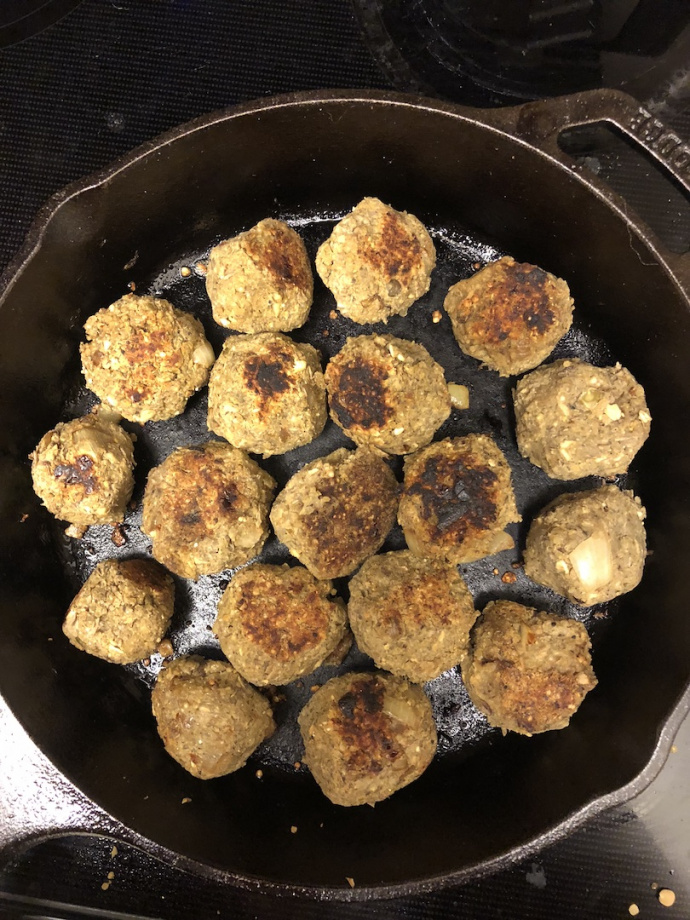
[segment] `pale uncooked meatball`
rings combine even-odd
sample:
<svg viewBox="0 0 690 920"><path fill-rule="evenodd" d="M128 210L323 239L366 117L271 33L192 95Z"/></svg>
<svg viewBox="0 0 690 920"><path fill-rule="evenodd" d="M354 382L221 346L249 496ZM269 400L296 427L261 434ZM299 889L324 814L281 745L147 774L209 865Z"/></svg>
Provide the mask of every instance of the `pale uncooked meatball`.
<svg viewBox="0 0 690 920"><path fill-rule="evenodd" d="M377 666L418 683L432 680L459 663L467 648L470 629L476 618L472 597L455 566L439 560L425 560L406 550L370 557L351 580L348 612L351 626L359 648L372 657Z"/></svg>
<svg viewBox="0 0 690 920"><path fill-rule="evenodd" d="M161 671L152 693L152 706L159 733L167 751L184 769L199 779L209 779L225 775L241 768L260 744L274 733L275 725L270 705L260 692L247 684L228 662L206 660L195 655L176 659Z"/></svg>
<svg viewBox="0 0 690 920"><path fill-rule="evenodd" d="M546 358L569 329L572 321L573 303L567 283L532 264L515 262L511 257L505 257L489 264L472 276L453 285L446 296L444 306L451 319L454 334L461 349L503 376L518 374L537 366Z"/></svg>
<svg viewBox="0 0 690 920"><path fill-rule="evenodd" d="M304 760L325 795L336 804L345 806L374 805L421 776L432 760L437 747L437 736L430 703L421 687L385 673L351 673L330 680L317 691L300 713L299 723L305 747Z"/></svg>
<svg viewBox="0 0 690 920"><path fill-rule="evenodd" d="M313 292L313 277L306 249L299 235L283 221L268 218L261 221L249 230L219 244L211 250L206 273L206 287L216 322L229 329L245 333L287 331L300 327L306 322L312 302Z"/></svg>
<svg viewBox="0 0 690 920"><path fill-rule="evenodd" d="M52 515L79 528L84 528L90 525L122 521L133 489L133 436L122 429L118 423L121 416L100 407L93 413L66 423L61 423L45 434L32 454L32 476L34 489Z"/></svg>
<svg viewBox="0 0 690 920"><path fill-rule="evenodd" d="M309 443L321 433L327 420L325 386L318 353L311 345L297 343L279 333L261 333L252 335L231 336L226 340L221 354L212 371L209 384L208 427L235 446L267 457L285 452Z"/></svg>
<svg viewBox="0 0 690 920"><path fill-rule="evenodd" d="M365 448L352 451L343 448L306 465L291 478L274 503L270 518L278 538L299 561L317 578L328 579L349 575L367 558L379 550L395 521L398 499L398 485L393 473L384 460Z"/></svg>
<svg viewBox="0 0 690 920"><path fill-rule="evenodd" d="M159 298L129 294L89 318L84 325L87 341L80 347L85 384L107 405L112 407L128 420L141 423L171 418L182 413L191 395L206 384L215 357L200 322L192 315L176 309L167 301Z"/></svg>
<svg viewBox="0 0 690 920"><path fill-rule="evenodd" d="M420 221L411 214L397 211L375 198L364 198L353 211L336 225L331 235L319 248L316 258L316 268L322 280L335 296L337 307L343 315L360 324L386 322L393 315L406 315L411 305L429 290L431 273L436 263L435 249L430 236Z"/></svg>
<svg viewBox="0 0 690 920"><path fill-rule="evenodd" d="M646 555L645 510L632 492L623 492L611 484L594 490L562 495L545 507L534 520L528 533L524 557L526 574L535 581L580 604L587 606L608 601L635 588L641 580Z"/></svg>
<svg viewBox="0 0 690 920"><path fill-rule="evenodd" d="M621 364L600 368L574 358L557 361L534 371L518 382L514 395L518 446L521 453L553 478L570 480L592 475L609 478L626 472L632 460L649 435L651 416L646 404L644 390Z"/></svg>
<svg viewBox="0 0 690 920"><path fill-rule="evenodd" d="M331 417L353 441L393 454L406 454L428 444L436 431L450 415L450 397L443 370L423 346L389 335L368 335L348 339L344 347L328 364L325 376L328 391Z"/></svg>
<svg viewBox="0 0 690 920"><path fill-rule="evenodd" d="M346 635L347 620L344 602L335 597L331 581L318 581L303 566L296 567L254 564L236 573L220 601L214 629L225 655L244 678L256 686L282 685L312 672L334 652Z"/></svg>
<svg viewBox="0 0 690 920"><path fill-rule="evenodd" d="M132 663L153 654L164 636L173 614L174 598L174 587L172 579L160 566L150 560L136 559L121 560L109 559L98 564L70 605L63 626L63 632L74 646L90 654L117 664Z"/></svg>
<svg viewBox="0 0 690 920"><path fill-rule="evenodd" d="M462 676L472 702L487 718L492 726L526 735L565 728L587 694L597 683L591 664L590 641L585 627L575 620L535 610L509 600L500 600L488 604L473 630L469 654L462 666Z"/></svg>
<svg viewBox="0 0 690 920"><path fill-rule="evenodd" d="M428 558L439 558L454 563L469 562L514 547L514 540L504 531L507 525L520 520L512 487L510 467L496 443L486 435L473 434L462 438L447 439L436 442L405 459L404 482L398 515L408 545L415 554Z"/></svg>
<svg viewBox="0 0 690 920"><path fill-rule="evenodd" d="M209 441L203 445L175 450L162 464L154 468L149 475L143 502L142 530L152 539L154 557L177 575L193 579L244 564L259 553L268 535L268 513L275 485L274 479L243 452L219 441Z"/></svg>

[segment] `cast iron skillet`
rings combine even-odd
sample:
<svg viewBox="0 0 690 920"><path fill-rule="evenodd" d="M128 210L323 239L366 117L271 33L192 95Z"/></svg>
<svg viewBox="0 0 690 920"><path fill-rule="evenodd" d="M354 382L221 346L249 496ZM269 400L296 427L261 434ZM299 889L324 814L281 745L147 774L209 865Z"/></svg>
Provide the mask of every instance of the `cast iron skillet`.
<svg viewBox="0 0 690 920"><path fill-rule="evenodd" d="M690 334L688 257L669 254L622 202L560 154L557 135L571 125L604 121L640 142L687 187L690 151L627 96L602 91L496 111L478 111L407 96L365 92L291 96L249 104L184 126L55 198L34 225L24 250L4 278L0 317L0 458L3 487L0 505L0 683L3 722L14 745L0 756L14 786L5 792L14 828L5 841L76 830L113 834L192 871L268 890L334 897L381 896L416 892L490 870L549 841L599 811L638 792L658 772L689 702L690 627L687 615L686 561L690 556ZM391 322L391 331L424 341L444 364L448 378L470 383L474 399L470 413L450 421L437 436L476 429L493 434L513 465L518 499L526 521L553 493L590 484L555 484L518 457L513 440L508 385L441 343L449 329L430 320L449 283L502 251L542 266L569 280L577 307L577 325L557 352L624 363L645 386L653 419L653 436L639 456L629 481L647 507L650 556L641 587L610 608L581 612L526 582L510 553L465 568L478 602L505 595L584 618L593 634L595 666L600 682L568 729L528 739L489 731L464 698L457 676L444 677L429 687L441 733L440 755L422 779L375 808L342 809L328 803L302 769L293 767L300 748L287 716L309 695L309 687L292 687L278 712L283 729L246 769L218 781L197 782L167 757L154 731L146 685L161 662L123 670L71 649L59 631L64 612L79 583L102 555L146 552L132 515L128 546L116 550L107 528L96 528L75 548L38 504L31 491L27 454L54 422L87 409L90 399L79 386L77 348L84 318L123 294L129 281L191 309L203 303L202 278L179 276L217 241L269 215L288 217L304 234L312 253L333 222L367 194L417 214L434 233L440 256L436 286L406 320ZM209 627L223 578L180 587L173 639L179 654L193 648L216 653ZM140 474L176 445L206 438L201 393L182 419L145 427L137 446ZM329 320L330 296L319 287L315 316L300 334L332 354L357 327ZM345 441L332 426L312 450L268 464L281 482L310 456L324 453ZM216 347L223 337L201 310ZM280 559L280 547L272 541L265 557ZM515 584L495 576L515 571Z"/></svg>

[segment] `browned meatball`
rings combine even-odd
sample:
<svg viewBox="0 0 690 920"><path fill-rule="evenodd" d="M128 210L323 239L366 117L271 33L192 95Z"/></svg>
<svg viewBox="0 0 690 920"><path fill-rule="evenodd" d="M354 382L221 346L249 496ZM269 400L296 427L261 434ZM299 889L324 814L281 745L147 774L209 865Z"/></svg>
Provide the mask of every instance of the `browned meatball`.
<svg viewBox="0 0 690 920"><path fill-rule="evenodd" d="M607 601L632 590L641 580L646 555L645 510L632 492L623 492L611 484L598 489L559 496L538 514L529 529L524 557L526 574L535 581L580 604L590 605Z"/></svg>
<svg viewBox="0 0 690 920"><path fill-rule="evenodd" d="M450 288L444 306L451 319L454 333L460 347L464 352L480 360L503 376L518 374L535 367L546 358L569 329L572 321L573 302L566 282L533 265L515 262L511 257L504 257L486 266L469 279L462 280Z"/></svg>
<svg viewBox="0 0 690 920"><path fill-rule="evenodd" d="M492 439L484 435L473 434L463 438L447 439L432 444L407 458L405 462L405 475L398 516L410 549L419 556L444 559L454 563L470 562L512 547L513 540L504 530L507 525L520 520L511 483L511 471L505 457Z"/></svg>
<svg viewBox="0 0 690 920"><path fill-rule="evenodd" d="M334 294L338 308L343 315L358 323L386 322L393 315L406 315L411 305L429 290L431 273L436 263L435 249L429 234L419 220L411 214L397 211L375 198L364 198L353 211L336 225L331 235L317 251L316 268L324 283Z"/></svg>
<svg viewBox="0 0 690 920"><path fill-rule="evenodd" d="M58 425L44 436L32 454L32 476L34 489L49 511L58 518L69 522L82 532L85 527L95 524L122 521L133 489L133 436L123 430L118 423L120 416L100 407L96 411L86 416Z"/></svg>
<svg viewBox="0 0 690 920"><path fill-rule="evenodd" d="M313 277L307 253L299 235L284 222L270 218L261 221L249 230L219 244L211 250L207 268L206 285L215 320L224 327L246 333L286 331L297 328L305 323L311 306L313 293Z"/></svg>
<svg viewBox="0 0 690 920"><path fill-rule="evenodd" d="M590 475L610 477L626 472L630 463L649 435L651 418L642 388L628 371L619 364L611 367L600 368L574 358L557 361L534 371L518 382L514 396L518 446L522 454L553 478L571 480Z"/></svg>
<svg viewBox="0 0 690 920"><path fill-rule="evenodd" d="M276 534L292 554L318 578L328 579L349 575L368 557L380 549L394 523L398 500L398 485L389 466L371 451L361 448L353 452L343 448L307 464L292 477L276 499L271 512L271 520Z"/></svg>
<svg viewBox="0 0 690 920"><path fill-rule="evenodd" d="M275 484L274 480L242 451L217 440L195 447L178 449L150 473L144 495L142 529L153 541L153 556L178 575L192 579L246 563L259 553L268 535L268 513Z"/></svg>
<svg viewBox="0 0 690 920"><path fill-rule="evenodd" d="M71 604L64 621L63 632L74 646L90 654L117 664L131 663L151 655L156 649L165 634L173 614L174 588L172 579L162 568L152 561L139 559L120 560L110 559L99 563Z"/></svg>
<svg viewBox="0 0 690 920"><path fill-rule="evenodd" d="M314 670L332 654L346 635L347 621L344 602L335 597L331 581L317 581L303 566L294 567L254 564L236 573L220 601L214 629L224 653L242 676L251 683L260 686L286 684Z"/></svg>
<svg viewBox="0 0 690 920"><path fill-rule="evenodd" d="M386 798L419 777L429 765L436 751L437 735L430 704L421 687L385 673L352 673L331 679L318 690L300 713L299 723L305 747L305 761L323 792L335 804L346 806L373 804Z"/></svg>
<svg viewBox="0 0 690 920"><path fill-rule="evenodd" d="M215 356L199 321L189 314L176 309L164 299L129 294L89 318L84 326L87 340L80 348L86 385L107 405L112 407L128 420L142 423L152 420L168 419L183 412L189 397L206 383Z"/></svg>
<svg viewBox="0 0 690 920"><path fill-rule="evenodd" d="M183 768L199 779L209 779L225 775L242 767L261 742L272 735L275 729L271 708L261 693L246 683L230 664L220 661L211 661L195 656L178 658L162 670L152 693L152 706L159 733L167 751Z"/></svg>
<svg viewBox="0 0 690 920"><path fill-rule="evenodd" d="M370 557L351 580L348 610L351 626L360 649L372 657L376 665L393 673L419 683L432 680L459 663L467 648L470 629L476 617L472 597L455 566L442 561L421 559L408 550Z"/></svg>
<svg viewBox="0 0 690 920"><path fill-rule="evenodd" d="M597 683L591 664L590 641L585 627L577 621L532 609L511 601L500 600L488 604L473 630L468 658L462 664L462 676L472 702L484 713L493 726L527 735L566 727L585 696Z"/></svg>
<svg viewBox="0 0 690 920"><path fill-rule="evenodd" d="M267 456L283 453L310 442L320 434L327 420L325 386L318 353L309 344L299 344L279 333L261 333L253 335L231 336L226 340L221 354L212 371L209 386L208 427L236 447Z"/></svg>
<svg viewBox="0 0 690 920"><path fill-rule="evenodd" d="M355 443L370 446L392 454L409 453L429 443L437 430L450 415L451 404L443 370L423 346L389 335L369 335L348 339L345 346L328 364L325 376L332 418Z"/></svg>

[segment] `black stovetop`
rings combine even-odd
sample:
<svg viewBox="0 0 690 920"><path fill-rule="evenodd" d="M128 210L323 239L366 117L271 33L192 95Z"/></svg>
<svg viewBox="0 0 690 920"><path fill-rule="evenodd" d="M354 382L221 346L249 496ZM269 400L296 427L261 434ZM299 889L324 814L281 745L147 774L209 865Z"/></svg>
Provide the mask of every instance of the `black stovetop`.
<svg viewBox="0 0 690 920"><path fill-rule="evenodd" d="M332 87L426 89L477 105L510 102L510 93L467 83L467 75L434 86L434 69L419 74L392 44L381 12L400 11L406 4L371 0L281 0L22 0L23 20L0 12L0 268L20 246L33 216L50 194L170 127L198 115L243 100L281 92ZM405 900L344 904L295 903L195 879L125 845L96 837L70 837L38 844L10 858L0 856L0 916L109 916L114 912L160 918L359 918L549 918L625 918L635 903L641 918L667 917L690 920L690 721L685 721L667 765L649 788L628 805L609 811L535 857L491 877L442 892ZM610 144L580 149L584 161L624 193L675 249L690 243L690 218L679 190L668 189L646 163ZM689 87L677 60L666 67L647 56L628 81L679 131L690 137ZM658 888L673 888L677 903L669 910L657 900ZM626 70L608 71L625 86Z"/></svg>

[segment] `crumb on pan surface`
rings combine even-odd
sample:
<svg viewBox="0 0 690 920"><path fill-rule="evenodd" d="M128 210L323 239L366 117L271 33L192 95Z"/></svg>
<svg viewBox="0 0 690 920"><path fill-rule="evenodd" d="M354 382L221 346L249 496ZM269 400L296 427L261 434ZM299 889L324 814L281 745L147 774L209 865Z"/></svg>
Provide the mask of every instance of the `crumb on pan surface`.
<svg viewBox="0 0 690 920"><path fill-rule="evenodd" d="M165 299L129 294L88 318L84 326L87 340L80 348L86 385L107 405L115 409L126 419L140 423L171 418L182 413L190 396L206 383L215 358L200 321L190 314L176 309Z"/></svg>
<svg viewBox="0 0 690 920"><path fill-rule="evenodd" d="M510 257L504 257L487 265L470 278L459 281L451 287L443 304L451 319L454 335L462 350L504 376L519 374L540 364L551 353L572 323L573 303L567 283L534 265L517 262Z"/></svg>
<svg viewBox="0 0 690 920"><path fill-rule="evenodd" d="M386 322L393 315L406 315L411 305L429 290L431 273L436 263L435 249L430 236L420 221L413 215L395 210L377 199L369 197L363 200L335 226L331 235L319 248L316 258L316 270L335 298L338 308L343 315L358 323Z"/></svg>
<svg viewBox="0 0 690 920"><path fill-rule="evenodd" d="M211 250L206 271L206 287L216 322L229 329L248 333L288 331L302 326L307 320L313 297L313 275L305 247L299 235L283 221L267 218L248 230L220 243Z"/></svg>
<svg viewBox="0 0 690 920"><path fill-rule="evenodd" d="M352 673L333 678L316 691L299 715L299 724L305 747L305 761L323 792L335 805L352 806L379 802L419 777L429 765L436 751L437 735L429 700L420 686L382 672Z"/></svg>

